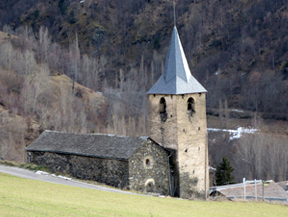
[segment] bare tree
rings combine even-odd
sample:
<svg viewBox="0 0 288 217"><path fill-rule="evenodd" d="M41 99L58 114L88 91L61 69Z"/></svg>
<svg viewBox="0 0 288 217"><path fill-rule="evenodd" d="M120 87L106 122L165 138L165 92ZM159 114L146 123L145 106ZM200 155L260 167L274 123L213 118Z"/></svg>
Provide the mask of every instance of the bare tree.
<svg viewBox="0 0 288 217"><path fill-rule="evenodd" d="M14 32L12 28L10 28L12 27L6 24L3 26L3 32L7 33L11 35L15 33Z"/></svg>
<svg viewBox="0 0 288 217"><path fill-rule="evenodd" d="M37 55L39 62L42 62L47 60L48 55L51 44L51 41L49 33L47 28L43 26L41 26L39 30L39 34L38 55Z"/></svg>
<svg viewBox="0 0 288 217"><path fill-rule="evenodd" d="M72 89L72 93L74 93L75 83L79 78L80 60L80 53L78 41L78 35L79 34L75 33L75 40L73 43L69 45L70 62L69 63L71 76L73 81Z"/></svg>
<svg viewBox="0 0 288 217"><path fill-rule="evenodd" d="M31 27L29 26L21 26L15 30L15 34L18 36L17 38L13 40L13 45L14 45L22 51L20 52L24 52L26 50L37 50L38 48L38 42L35 37L35 35Z"/></svg>
<svg viewBox="0 0 288 217"><path fill-rule="evenodd" d="M286 180L287 176L287 142L285 142L287 136L271 134L258 133L254 135L249 135L247 134L242 136L238 145L235 154L235 170L238 174L237 175L238 179L244 177L251 179L257 178L258 179L272 179L278 181Z"/></svg>
<svg viewBox="0 0 288 217"><path fill-rule="evenodd" d="M36 107L39 100L40 100L44 101L43 98L43 93L47 93L45 92L49 91L49 81L48 83L49 78L50 70L46 64L42 64L40 67L40 69L39 73L37 73L33 80L34 86L34 94L33 113L37 112L36 111ZM45 101L49 100L49 99L46 98ZM41 97L42 95L42 99Z"/></svg>
<svg viewBox="0 0 288 217"><path fill-rule="evenodd" d="M34 54L32 51L26 50L22 53L23 52L16 52L16 53L15 57L16 61L13 61L13 68L16 73L19 74L27 76L32 74L35 73L37 66L37 65Z"/></svg>
<svg viewBox="0 0 288 217"><path fill-rule="evenodd" d="M14 56L14 50L10 41L6 41L8 42L2 43L0 45L0 64L1 66L9 71L12 69L12 64Z"/></svg>
<svg viewBox="0 0 288 217"><path fill-rule="evenodd" d="M88 87L94 90L99 90L100 77L98 60L95 58L89 58L85 53L82 58L81 68L82 78L83 84Z"/></svg>

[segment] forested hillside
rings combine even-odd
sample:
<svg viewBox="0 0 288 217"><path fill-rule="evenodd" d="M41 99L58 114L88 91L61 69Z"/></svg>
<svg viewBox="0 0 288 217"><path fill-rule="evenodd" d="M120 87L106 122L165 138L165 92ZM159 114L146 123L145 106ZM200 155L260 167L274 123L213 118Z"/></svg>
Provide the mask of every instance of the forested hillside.
<svg viewBox="0 0 288 217"><path fill-rule="evenodd" d="M214 108L219 106L219 99L228 101L229 107L239 107L250 110L264 112L266 118L286 118L287 104L285 99L288 88L287 83L288 69L287 53L288 40L287 36L288 14L287 1L281 0L237 0L233 1L209 0L198 1L192 0L176 0L176 15L178 29L192 72L209 91L208 100L208 108ZM143 89L147 90L156 79L160 76L163 63L168 46L173 24L173 5L171 0L139 0L135 1L119 0L102 1L90 0L81 1L69 0L40 1L32 0L2 1L0 8L1 27L8 32L19 34L18 28L24 26L31 29L34 35L39 39L39 30L41 26L47 27L52 41L58 43L61 47L68 48L78 35L80 53L96 58L101 66L98 71L102 84L95 84L80 70L75 80L95 90L101 90L104 83L110 88L125 88L120 86L133 80L135 91ZM72 77L73 72L61 67L60 71ZM65 57L60 57L58 61L65 61ZM52 66L58 70L60 66Z"/></svg>
<svg viewBox="0 0 288 217"><path fill-rule="evenodd" d="M4 32L0 36L0 108L1 114L0 136L2 143L1 157L18 160L24 159L23 148L45 129L84 133L99 132L121 134L134 136L147 134L148 106L146 92L162 73L174 22L172 0L51 0L47 1L31 0L2 0L0 4L0 28ZM227 127L229 117L252 118L269 120L268 125L275 120L287 121L288 97L288 1L281 0L175 0L177 27L192 73L208 91L207 98L207 110L209 114L220 116L220 127ZM9 144L17 144L13 156L7 156ZM236 148L229 145L229 153L236 153ZM215 138L217 143L230 142ZM214 166L219 161L214 157ZM282 128L279 132L288 134ZM245 113L234 112L239 109ZM241 161L237 166L241 169Z"/></svg>

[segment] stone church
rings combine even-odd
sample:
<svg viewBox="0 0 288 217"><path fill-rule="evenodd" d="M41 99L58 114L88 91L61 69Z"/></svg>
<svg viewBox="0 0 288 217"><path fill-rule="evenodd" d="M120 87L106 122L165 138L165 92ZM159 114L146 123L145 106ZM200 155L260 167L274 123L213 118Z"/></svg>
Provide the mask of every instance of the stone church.
<svg viewBox="0 0 288 217"><path fill-rule="evenodd" d="M134 138L123 136L96 134L75 134L46 131L27 148L28 161L38 164L44 165L54 172L63 172L77 178L93 180L117 187L144 192L152 192L164 195L178 196L182 198L189 198L193 195L204 195L209 186L208 153L206 107L206 90L191 74L179 37L176 27L174 27L163 74L148 92L149 98L149 127L150 133L149 137Z"/></svg>

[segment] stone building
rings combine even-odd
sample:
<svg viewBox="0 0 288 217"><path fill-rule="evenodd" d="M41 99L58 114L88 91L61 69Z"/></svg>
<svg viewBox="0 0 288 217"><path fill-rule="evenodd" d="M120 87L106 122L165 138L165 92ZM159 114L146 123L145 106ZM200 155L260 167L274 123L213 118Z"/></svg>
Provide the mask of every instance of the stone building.
<svg viewBox="0 0 288 217"><path fill-rule="evenodd" d="M46 131L34 142L27 149L30 161L39 164L45 165L53 171L63 172L82 179L89 179L108 184L113 186L147 192L154 192L166 195L179 196L183 198L189 198L194 195L207 195L209 184L208 157L206 106L206 90L191 74L179 37L176 27L174 27L163 74L148 92L149 96L149 126L150 134L148 139L91 134L87 135L61 133Z"/></svg>
<svg viewBox="0 0 288 217"><path fill-rule="evenodd" d="M135 138L120 136L97 134L81 134L63 133L51 131L45 131L26 149L28 156L28 161L45 166L55 173L59 172L69 174L74 177L86 180L92 180L112 186L127 189L145 192L153 192L165 195L169 195L168 178L168 152L154 141L149 138Z"/></svg>
<svg viewBox="0 0 288 217"><path fill-rule="evenodd" d="M163 74L148 92L149 96L149 121L150 137L162 146L166 148L174 149L176 153L172 158L175 165L173 177L175 179L173 187L176 195L178 195L182 198L188 198L196 194L203 194L207 192L209 185L208 156L207 124L206 117L206 90L192 75L189 68L179 37L176 27L174 27L170 44L166 60Z"/></svg>

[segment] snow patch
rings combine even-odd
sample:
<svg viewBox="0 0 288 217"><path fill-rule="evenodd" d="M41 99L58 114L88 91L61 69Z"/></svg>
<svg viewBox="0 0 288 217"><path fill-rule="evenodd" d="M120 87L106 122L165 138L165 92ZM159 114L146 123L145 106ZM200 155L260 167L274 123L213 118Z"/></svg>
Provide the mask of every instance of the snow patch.
<svg viewBox="0 0 288 217"><path fill-rule="evenodd" d="M208 131L217 132L226 132L230 133L230 140L237 139L239 139L243 133L249 134L253 134L258 131L259 131L258 129L248 128L240 127L239 126L237 130L227 129L208 128L207 129Z"/></svg>
<svg viewBox="0 0 288 217"><path fill-rule="evenodd" d="M36 171L35 174L44 175L49 175L49 173L42 171Z"/></svg>
<svg viewBox="0 0 288 217"><path fill-rule="evenodd" d="M72 180L72 178L67 177L59 175L58 176L54 174L51 174L52 177L55 177L67 180ZM48 175L46 176L51 175L47 172L41 171L36 171L35 174L44 175Z"/></svg>
<svg viewBox="0 0 288 217"><path fill-rule="evenodd" d="M85 2L85 0L81 0L83 1L80 1L80 4Z"/></svg>
<svg viewBox="0 0 288 217"><path fill-rule="evenodd" d="M211 170L216 171L216 168L209 166L208 169Z"/></svg>
<svg viewBox="0 0 288 217"><path fill-rule="evenodd" d="M50 175L53 177L55 177L67 180L72 180L72 178L67 177L59 175L58 176L54 174Z"/></svg>
<svg viewBox="0 0 288 217"><path fill-rule="evenodd" d="M59 175L56 177L67 180L72 180L72 178L67 177Z"/></svg>
<svg viewBox="0 0 288 217"><path fill-rule="evenodd" d="M242 113L245 111L237 109L232 109L232 111Z"/></svg>

